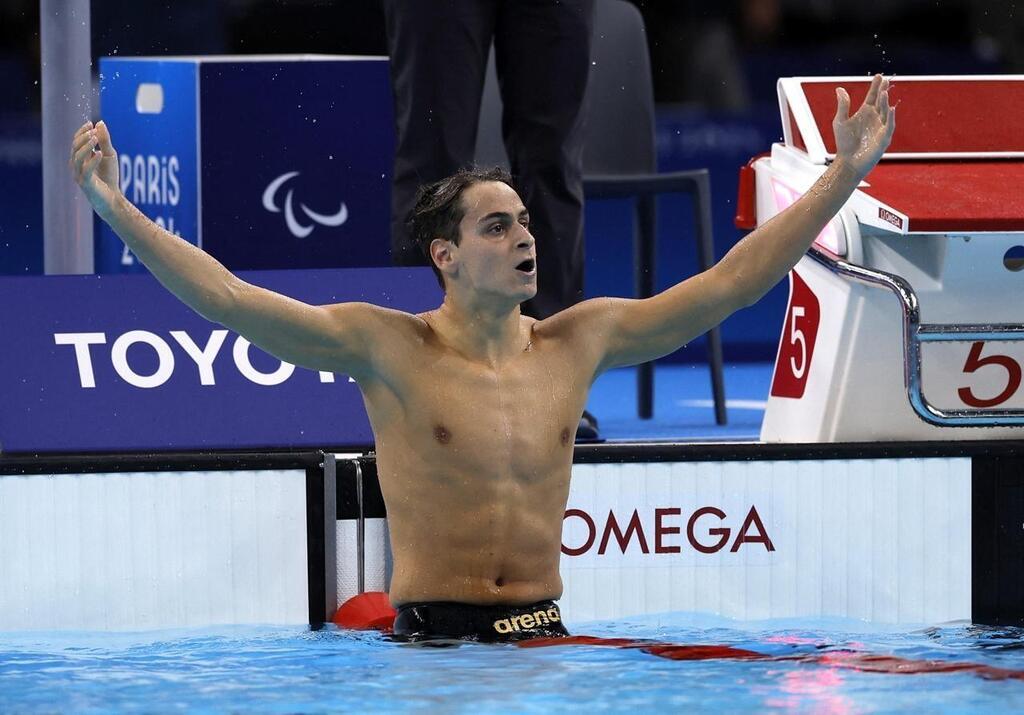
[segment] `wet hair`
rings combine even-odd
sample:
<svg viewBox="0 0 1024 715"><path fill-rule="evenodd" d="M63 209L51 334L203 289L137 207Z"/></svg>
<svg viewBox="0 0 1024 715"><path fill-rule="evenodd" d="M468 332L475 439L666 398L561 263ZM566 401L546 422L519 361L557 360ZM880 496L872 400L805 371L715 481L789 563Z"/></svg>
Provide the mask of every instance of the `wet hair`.
<svg viewBox="0 0 1024 715"><path fill-rule="evenodd" d="M413 208L408 215L407 222L411 237L415 240L433 271L442 289L446 288L442 274L431 257L430 246L434 238L444 238L458 246L460 238L459 226L465 215L465 208L460 200L465 190L476 184L486 182L502 182L515 189L510 173L502 167L470 167L462 169L450 176L435 182L427 184L420 188Z"/></svg>

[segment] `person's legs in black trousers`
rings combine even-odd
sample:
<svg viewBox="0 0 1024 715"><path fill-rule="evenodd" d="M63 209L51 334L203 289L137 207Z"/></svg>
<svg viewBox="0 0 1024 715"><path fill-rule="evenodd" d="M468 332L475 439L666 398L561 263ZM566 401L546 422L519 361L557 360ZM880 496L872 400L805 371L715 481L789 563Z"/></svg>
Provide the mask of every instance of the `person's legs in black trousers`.
<svg viewBox="0 0 1024 715"><path fill-rule="evenodd" d="M583 101L588 73L594 0L440 0L436 1L384 0L397 131L392 203L392 261L397 265L426 265L426 259L408 236L405 220L420 185L450 175L473 160L487 55L493 36L504 107L503 132L514 178L530 214L539 257L539 291L536 298L523 305L525 313L541 320L580 301L583 293L582 184ZM576 437L587 439L597 438L596 420L585 412Z"/></svg>
<svg viewBox="0 0 1024 715"><path fill-rule="evenodd" d="M538 296L523 305L523 313L542 320L583 299L583 274L584 268L582 167L585 109L583 105L590 64L590 47L595 0L516 0L502 4L495 31L496 64L503 104L502 131L514 179L531 218L531 230L538 244ZM576 440L591 440L599 438L597 419L585 411L577 429Z"/></svg>
<svg viewBox="0 0 1024 715"><path fill-rule="evenodd" d="M496 65L504 108L502 129L514 179L531 217L531 231L537 240L538 264L538 295L523 306L525 313L541 320L580 301L583 295L583 200L582 171L584 96L589 70L594 0L517 0L502 3L495 30Z"/></svg>
<svg viewBox="0 0 1024 715"><path fill-rule="evenodd" d="M396 127L396 149L392 190L392 262L396 265L427 265L425 257L409 236L405 221L421 185L447 177L473 161L482 91L488 55L493 35L497 0L384 0Z"/></svg>

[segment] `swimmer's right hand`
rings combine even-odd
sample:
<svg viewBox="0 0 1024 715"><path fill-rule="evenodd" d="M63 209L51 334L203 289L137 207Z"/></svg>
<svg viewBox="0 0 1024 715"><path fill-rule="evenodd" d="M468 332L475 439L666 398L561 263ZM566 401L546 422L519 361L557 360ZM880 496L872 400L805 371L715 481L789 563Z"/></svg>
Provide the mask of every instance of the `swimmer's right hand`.
<svg viewBox="0 0 1024 715"><path fill-rule="evenodd" d="M119 192L119 170L116 152L113 147L108 129L104 122L101 121L94 125L90 121L83 124L74 135L72 144L70 164L75 180L81 187L96 211L101 212L110 207Z"/></svg>

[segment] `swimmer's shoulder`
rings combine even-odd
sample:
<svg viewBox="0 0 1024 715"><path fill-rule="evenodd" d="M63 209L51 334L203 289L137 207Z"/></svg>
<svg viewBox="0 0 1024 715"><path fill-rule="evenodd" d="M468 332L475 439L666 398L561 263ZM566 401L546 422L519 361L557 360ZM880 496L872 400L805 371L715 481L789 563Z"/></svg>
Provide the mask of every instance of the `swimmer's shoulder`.
<svg viewBox="0 0 1024 715"><path fill-rule="evenodd" d="M546 319L535 321L532 326L532 334L541 339L574 339L597 327L601 321L607 319L613 311L613 299L607 298L594 298L576 304L554 314Z"/></svg>
<svg viewBox="0 0 1024 715"><path fill-rule="evenodd" d="M395 377L407 373L410 359L417 355L421 347L429 340L430 328L420 315L366 303L348 302L328 306L339 330L351 333L353 340L359 346L352 351L358 353L359 359L352 362L347 371L364 389L371 388L382 380L394 390L402 382Z"/></svg>
<svg viewBox="0 0 1024 715"><path fill-rule="evenodd" d="M400 341L409 340L421 343L431 331L429 326L422 316L394 309L363 302L346 302L326 306L339 329L357 328L365 341L373 343L384 341Z"/></svg>

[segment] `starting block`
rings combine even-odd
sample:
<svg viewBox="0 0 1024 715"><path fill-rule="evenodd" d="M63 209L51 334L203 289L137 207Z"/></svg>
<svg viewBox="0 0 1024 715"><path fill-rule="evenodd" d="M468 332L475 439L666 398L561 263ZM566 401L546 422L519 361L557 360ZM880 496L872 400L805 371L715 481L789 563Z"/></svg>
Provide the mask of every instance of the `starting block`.
<svg viewBox="0 0 1024 715"><path fill-rule="evenodd" d="M813 442L1021 438L1024 434L1024 190L1024 76L901 76L892 82L889 101L897 107L897 128L888 151L790 274L790 294L761 435L762 440ZM831 123L836 110L835 87L844 86L851 96L851 112L861 105L870 77L816 78L780 78L778 92L784 137L768 154L754 159L741 172L738 226L750 229L765 222L797 200L825 171L836 152Z"/></svg>

